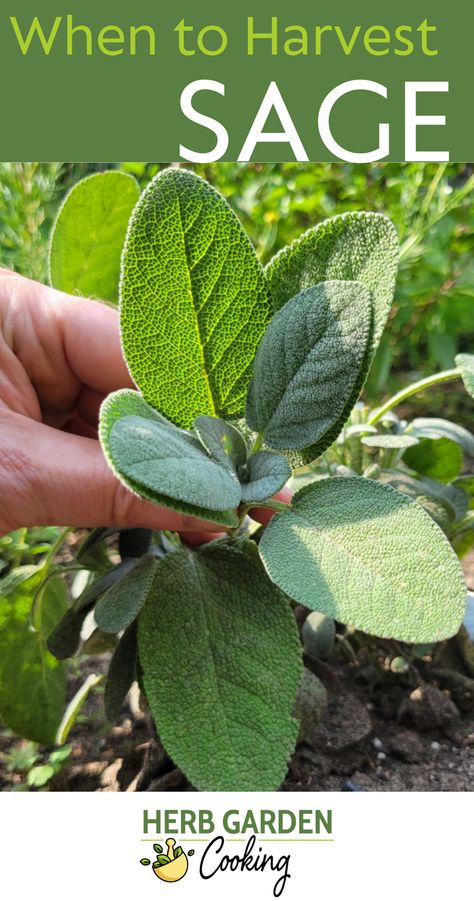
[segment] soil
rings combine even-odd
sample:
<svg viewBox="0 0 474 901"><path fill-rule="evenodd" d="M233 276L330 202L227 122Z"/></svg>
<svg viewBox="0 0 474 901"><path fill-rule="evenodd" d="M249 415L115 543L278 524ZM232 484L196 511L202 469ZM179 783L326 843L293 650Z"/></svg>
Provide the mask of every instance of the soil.
<svg viewBox="0 0 474 901"><path fill-rule="evenodd" d="M403 649L390 642L369 644L362 636L358 647L357 633L349 645L341 636L329 660L322 661L306 656L305 664L323 683L327 692L327 703L320 722L312 728L309 741L299 743L292 759L281 791L471 791L474 787L474 669L463 653L462 639L458 637L411 661L405 671L393 671L393 658L403 653ZM68 761L46 787L50 791L195 791L167 756L153 732L149 717L140 709L137 695L132 693L120 719L111 727L104 723L102 686L89 696L69 737L72 753ZM69 692L72 697L89 673L106 671L108 657L88 658L70 678ZM23 775L0 769L0 791L18 790L24 781ZM0 729L0 752L8 753L25 745L24 741ZM465 563L468 587L474 590L474 557L473 553ZM49 749L41 747L42 760L46 762Z"/></svg>

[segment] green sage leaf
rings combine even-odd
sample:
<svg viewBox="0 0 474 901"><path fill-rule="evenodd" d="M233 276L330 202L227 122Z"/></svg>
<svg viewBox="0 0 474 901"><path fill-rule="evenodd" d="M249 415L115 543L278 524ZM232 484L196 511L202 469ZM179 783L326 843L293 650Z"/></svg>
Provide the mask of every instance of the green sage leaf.
<svg viewBox="0 0 474 901"><path fill-rule="evenodd" d="M335 479L321 481L303 488L295 495L292 508L273 517L260 542L259 549L270 577L296 601L340 621L377 636L418 643L439 641L456 633L463 618L466 598L466 587L459 563L444 534L420 506L399 492L372 480L360 478Z"/></svg>
<svg viewBox="0 0 474 901"><path fill-rule="evenodd" d="M474 355L470 354L460 354L455 357L456 366L460 368L463 381L467 392L474 398Z"/></svg>
<svg viewBox="0 0 474 901"><path fill-rule="evenodd" d="M123 634L115 650L111 660L106 680L104 698L105 712L109 722L114 722L119 716L130 688L136 678L137 656L137 624L135 620ZM158 848L154 846L154 850L158 851Z"/></svg>
<svg viewBox="0 0 474 901"><path fill-rule="evenodd" d="M247 399L246 418L251 428L264 434L266 443L275 448L285 450L301 449L316 442L326 448L332 441L332 430L347 407L366 356L372 321L372 304L370 291L361 283L328 281L310 287L287 302L276 314L267 328L257 353Z"/></svg>
<svg viewBox="0 0 474 901"><path fill-rule="evenodd" d="M181 767L194 785L200 790L274 790L281 784L297 734L297 725L291 713L301 674L301 650L295 620L287 600L266 576L254 544L216 541L194 552L184 549L169 555L160 564L160 577L139 618L139 653L146 695L165 747L176 764Z"/></svg>
<svg viewBox="0 0 474 901"><path fill-rule="evenodd" d="M52 234L50 250L50 283L56 288L67 293L117 302L120 271L120 260L129 220L140 193L136 180L131 176L119 171L109 171L92 175L79 182L72 188L58 214Z"/></svg>
<svg viewBox="0 0 474 901"><path fill-rule="evenodd" d="M442 505L447 513L450 523L462 519L468 507L468 498L464 491L455 485L444 485L437 481L424 477L416 479L407 473L391 470L382 470L380 477L381 483L389 485L421 503L431 513L433 507L427 501L433 502L437 505Z"/></svg>
<svg viewBox="0 0 474 901"><path fill-rule="evenodd" d="M343 413L333 427L330 434L324 437L324 444L316 443L302 452L303 461L309 463L322 453L322 449L336 439L363 386L386 323L392 301L399 256L398 237L393 224L383 215L372 213L350 212L332 218L307 231L303 235L281 251L270 261L265 270L275 309L279 309L292 297L315 284L332 279L362 282L373 294L373 327L367 356L361 368L351 396Z"/></svg>
<svg viewBox="0 0 474 901"><path fill-rule="evenodd" d="M206 182L189 171L170 168L157 175L142 195L130 223L122 261L121 292L121 327L124 353L134 379L146 400L179 425L190 427L198 415L205 414L230 419L237 418L243 413L246 393L256 350L271 314L271 303L263 271L249 240L237 218L223 198Z"/></svg>
<svg viewBox="0 0 474 901"><path fill-rule="evenodd" d="M137 565L137 559L128 559L118 564L97 578L90 584L85 589L76 599L72 608L78 612L85 608L89 608L106 592L127 574L131 570Z"/></svg>
<svg viewBox="0 0 474 901"><path fill-rule="evenodd" d="M438 438L421 438L415 446L407 448L403 456L404 463L411 469L419 474L444 483L450 482L461 472L463 464L463 457L462 452L458 444L448 438L442 437Z"/></svg>
<svg viewBox="0 0 474 901"><path fill-rule="evenodd" d="M247 474L248 481L241 484L242 501L247 504L265 501L283 488L291 476L291 468L285 457L269 451L260 451L248 457Z"/></svg>
<svg viewBox="0 0 474 901"><path fill-rule="evenodd" d="M220 419L208 416L199 416L194 423L194 428L201 442L215 461L226 464L236 471L246 463L247 457L247 446L243 437L238 429Z"/></svg>
<svg viewBox="0 0 474 901"><path fill-rule="evenodd" d="M413 436L402 434L398 435L392 434L378 434L360 438L361 442L364 446L383 449L405 449L418 444L418 439Z"/></svg>
<svg viewBox="0 0 474 901"><path fill-rule="evenodd" d="M101 406L99 434L102 446L109 465L120 480L138 495L174 510L233 527L239 523L235 510L240 502L241 492L237 476L225 465L211 460L196 436L173 425L146 403L136 392L124 390L110 395Z"/></svg>
<svg viewBox="0 0 474 901"><path fill-rule="evenodd" d="M72 607L67 611L47 638L47 646L50 653L58 660L64 660L75 655L79 648L81 640L81 632L84 621L91 607L84 606L78 611Z"/></svg>
<svg viewBox="0 0 474 901"><path fill-rule="evenodd" d="M159 562L155 556L147 555L139 559L135 566L105 592L98 601L94 610L94 618L99 628L104 632L116 634L124 629L135 619L146 600L154 579Z"/></svg>
<svg viewBox="0 0 474 901"><path fill-rule="evenodd" d="M409 429L409 433L421 438L429 438L433 439L442 438L446 438L457 443L462 450L469 456L474 456L474 435L461 425L439 418L427 418L421 417L413 420L410 424Z"/></svg>

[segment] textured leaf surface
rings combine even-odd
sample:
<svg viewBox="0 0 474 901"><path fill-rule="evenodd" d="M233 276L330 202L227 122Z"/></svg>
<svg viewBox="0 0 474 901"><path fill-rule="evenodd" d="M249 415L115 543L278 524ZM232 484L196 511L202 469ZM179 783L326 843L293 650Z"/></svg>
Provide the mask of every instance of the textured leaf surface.
<svg viewBox="0 0 474 901"><path fill-rule="evenodd" d="M350 280L362 282L372 292L374 319L369 351L344 413L332 430L331 441L336 439L363 386L386 322L392 301L399 256L398 237L393 224L383 215L371 213L350 212L332 218L307 231L298 239L278 253L270 262L265 270L274 305L277 310L292 297L314 284L328 280ZM305 462L310 462L322 452L320 445L316 443L301 454Z"/></svg>
<svg viewBox="0 0 474 901"><path fill-rule="evenodd" d="M409 642L432 642L449 637L459 629L465 609L466 589L459 563L443 533L418 504L391 488L364 478L326 479L304 488L295 495L292 508L273 517L260 542L259 549L270 576L285 591L298 602L369 633Z"/></svg>
<svg viewBox="0 0 474 901"><path fill-rule="evenodd" d="M260 451L250 456L248 461L247 468L248 482L241 485L242 495L242 501L247 504L266 500L282 489L291 476L291 468L285 457L268 451Z"/></svg>
<svg viewBox="0 0 474 901"><path fill-rule="evenodd" d="M462 452L458 444L448 438L442 437L438 438L421 438L416 446L410 447L404 452L403 459L409 468L420 474L445 483L449 482L460 474L463 464L463 457Z"/></svg>
<svg viewBox="0 0 474 901"><path fill-rule="evenodd" d="M413 420L410 424L410 433L418 437L433 438L447 438L457 443L466 454L474 457L474 435L461 425L441 418L428 418L420 417Z"/></svg>
<svg viewBox="0 0 474 901"><path fill-rule="evenodd" d="M158 564L158 560L153 555L146 555L139 560L136 565L101 596L94 610L94 617L98 626L102 631L115 634L126 628L136 617L145 602L152 585Z"/></svg>
<svg viewBox="0 0 474 901"><path fill-rule="evenodd" d="M34 574L29 580L22 582L8 597L0 596L0 717L16 733L31 740L46 744L52 744L63 712L66 693L66 673L64 665L52 656L46 648L46 636L53 626L58 616L64 611L65 599L60 597L57 585L44 589L41 607L41 621L39 631L33 631L30 625L30 618L33 596L41 581L42 574Z"/></svg>
<svg viewBox="0 0 474 901"><path fill-rule="evenodd" d="M199 416L195 422L194 427L202 444L209 452L213 459L230 467L236 471L247 462L247 447L244 439L238 429L220 419L208 416Z"/></svg>
<svg viewBox="0 0 474 901"><path fill-rule="evenodd" d="M301 449L315 442L328 447L333 438L325 439L346 409L366 356L372 321L372 304L370 291L361 283L329 281L311 287L289 300L275 315L268 327L258 350L248 394L246 417L251 429L264 433L266 442L273 447L284 450Z"/></svg>
<svg viewBox="0 0 474 901"><path fill-rule="evenodd" d="M82 626L90 608L84 607L78 611L72 608L67 611L52 631L47 638L47 646L50 653L58 660L64 660L75 655L80 646Z"/></svg>
<svg viewBox="0 0 474 901"><path fill-rule="evenodd" d="M146 693L161 738L169 754L197 788L204 790L275 790L284 778L288 760L296 739L297 725L291 713L301 674L301 651L296 625L288 601L266 576L253 543L235 544L215 542L195 552L184 550L171 554L161 562L154 596L149 598L139 617L139 653Z"/></svg>
<svg viewBox="0 0 474 901"><path fill-rule="evenodd" d="M120 714L127 694L136 677L137 653L137 623L133 622L124 633L117 646L111 660L105 686L104 701L106 715L109 722L114 722Z"/></svg>
<svg viewBox="0 0 474 901"><path fill-rule="evenodd" d="M121 327L124 353L134 379L146 400L178 424L189 427L200 414L216 415L226 419L236 418L243 413L253 358L271 313L271 303L262 268L240 223L226 202L211 186L194 174L184 170L168 169L158 175L142 195L131 221L122 261L121 294Z"/></svg>
<svg viewBox="0 0 474 901"><path fill-rule="evenodd" d="M456 366L460 368L461 370L463 381L467 392L474 398L474 355L470 354L460 354L455 357Z"/></svg>
<svg viewBox="0 0 474 901"><path fill-rule="evenodd" d="M72 188L59 212L52 235L50 251L50 281L55 288L68 293L117 302L120 271L120 260L129 220L140 193L138 185L134 178L122 172L111 171L92 175L81 181Z"/></svg>
<svg viewBox="0 0 474 901"><path fill-rule="evenodd" d="M411 447L418 444L418 440L415 436L403 435L381 434L377 435L370 435L362 438L361 442L364 446L386 449L403 449Z"/></svg>
<svg viewBox="0 0 474 901"><path fill-rule="evenodd" d="M159 504L175 510L231 526L237 525L238 519L234 509L239 505L241 494L238 479L227 465L213 461L197 438L189 432L175 426L143 400L137 392L124 390L110 395L101 406L99 435L107 461L118 478L135 493Z"/></svg>
<svg viewBox="0 0 474 901"><path fill-rule="evenodd" d="M85 608L91 607L98 599L102 595L112 587L115 583L121 579L132 569L137 565L137 559L127 559L93 580L76 599L72 609L79 611Z"/></svg>

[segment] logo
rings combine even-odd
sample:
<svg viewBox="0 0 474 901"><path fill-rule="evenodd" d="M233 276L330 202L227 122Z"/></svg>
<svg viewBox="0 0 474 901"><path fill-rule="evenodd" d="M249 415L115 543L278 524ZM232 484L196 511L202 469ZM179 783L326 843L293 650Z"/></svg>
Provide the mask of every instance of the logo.
<svg viewBox="0 0 474 901"><path fill-rule="evenodd" d="M184 878L188 870L188 858L194 854L194 850L190 850L186 855L181 846L175 847L176 843L174 838L166 839L167 853L163 853L163 846L158 843L153 844L153 849L156 853L156 858L153 862L148 858L141 858L140 863L145 866L152 864L152 869L154 873L160 880L170 883L176 882Z"/></svg>

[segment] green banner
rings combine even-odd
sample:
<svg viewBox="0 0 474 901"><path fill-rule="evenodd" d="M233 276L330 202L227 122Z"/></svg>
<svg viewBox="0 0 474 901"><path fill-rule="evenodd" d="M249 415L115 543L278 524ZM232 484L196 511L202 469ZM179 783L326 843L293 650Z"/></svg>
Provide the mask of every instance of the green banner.
<svg viewBox="0 0 474 901"><path fill-rule="evenodd" d="M55 0L3 4L0 16L0 61L2 80L1 159L57 159L113 161L123 159L205 162L220 160L288 161L292 160L374 162L380 160L474 160L474 131L470 109L474 8L466 4L462 10L436 0L425 3L402 0L395 4L334 2L326 5L277 0L228 4L182 0L168 4L145 0L126 5L108 0L73 0L66 6Z"/></svg>

